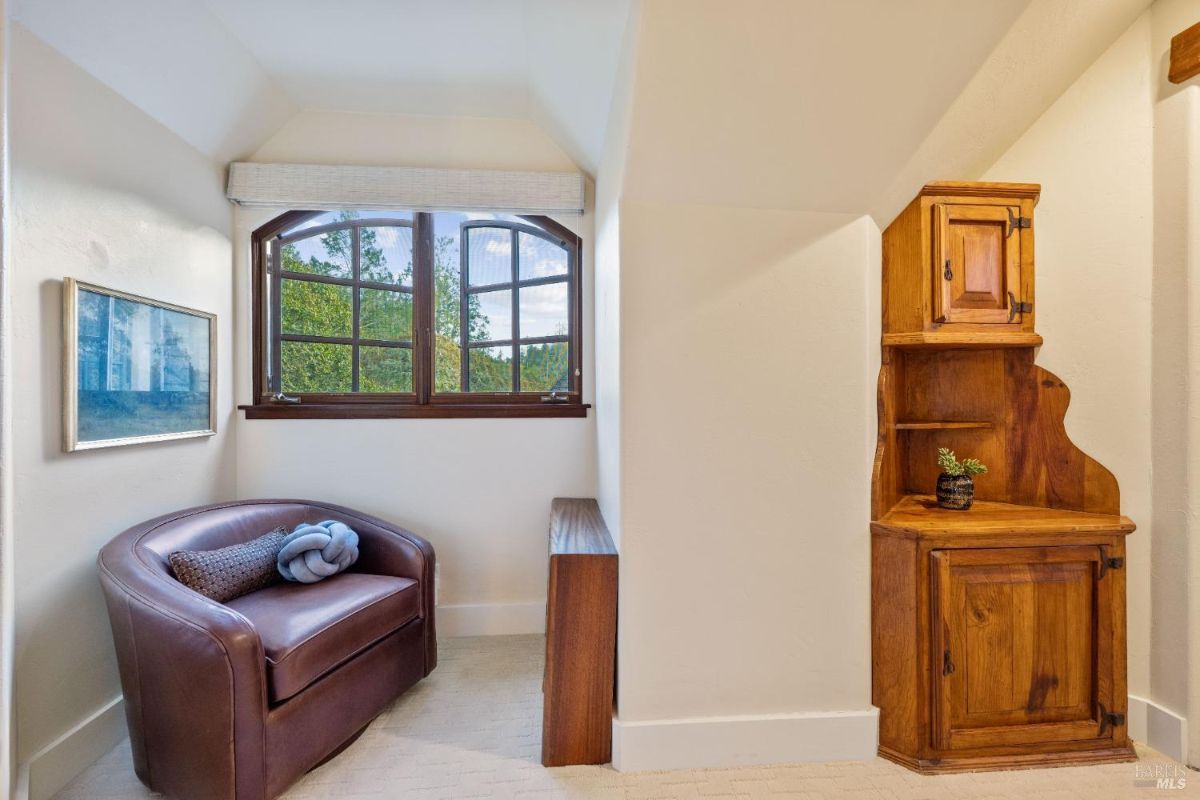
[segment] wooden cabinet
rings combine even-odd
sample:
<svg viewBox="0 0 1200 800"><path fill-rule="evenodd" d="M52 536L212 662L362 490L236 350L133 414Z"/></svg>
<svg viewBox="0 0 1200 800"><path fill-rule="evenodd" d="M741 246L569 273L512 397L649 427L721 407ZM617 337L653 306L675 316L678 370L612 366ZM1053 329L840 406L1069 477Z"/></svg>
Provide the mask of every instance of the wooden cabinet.
<svg viewBox="0 0 1200 800"><path fill-rule="evenodd" d="M880 710L880 754L922 773L1133 760L1126 727L1125 538L1135 525L1120 513L1119 490L1113 474L1070 442L1062 424L1070 393L1060 379L1033 363L1038 338L1027 303L1033 290L1032 211L1039 187L1019 184L931 184L884 233L884 344L879 385L879 436L872 482L872 607L873 701ZM983 459L991 469L976 481L976 503L968 512L943 510L932 498L937 471L934 461L938 446Z"/></svg>
<svg viewBox="0 0 1200 800"><path fill-rule="evenodd" d="M1033 274L1033 211L1041 190L1034 184L992 184L941 182L928 184L890 226L884 238L883 315L883 344L887 346L927 345L966 346L1030 346L1042 343L1034 331Z"/></svg>
<svg viewBox="0 0 1200 800"><path fill-rule="evenodd" d="M543 687L542 762L546 767L610 762L616 645L618 554L595 500L588 498L555 498L552 503L549 539L549 569L546 642Z"/></svg>

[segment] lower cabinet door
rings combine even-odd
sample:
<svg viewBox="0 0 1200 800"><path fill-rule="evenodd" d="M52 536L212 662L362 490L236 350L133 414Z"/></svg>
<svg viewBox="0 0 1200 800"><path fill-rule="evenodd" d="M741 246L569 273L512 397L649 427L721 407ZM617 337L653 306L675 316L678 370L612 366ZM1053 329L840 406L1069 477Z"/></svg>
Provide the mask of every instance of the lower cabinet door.
<svg viewBox="0 0 1200 800"><path fill-rule="evenodd" d="M933 743L938 749L955 750L1097 739L1111 735L1106 714L1112 710L1113 646L1111 580L1105 579L1104 554L1100 546L1053 546L1023 548L940 550L931 552L931 595L933 659Z"/></svg>

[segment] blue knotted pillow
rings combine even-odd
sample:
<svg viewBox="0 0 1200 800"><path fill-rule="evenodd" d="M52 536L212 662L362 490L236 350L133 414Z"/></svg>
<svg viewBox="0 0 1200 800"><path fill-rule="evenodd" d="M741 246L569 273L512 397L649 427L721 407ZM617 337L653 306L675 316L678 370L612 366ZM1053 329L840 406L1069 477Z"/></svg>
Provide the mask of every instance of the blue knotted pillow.
<svg viewBox="0 0 1200 800"><path fill-rule="evenodd" d="M342 522L329 520L318 523L301 523L285 538L276 560L278 572L288 581L307 583L314 583L344 570L358 559L358 534Z"/></svg>

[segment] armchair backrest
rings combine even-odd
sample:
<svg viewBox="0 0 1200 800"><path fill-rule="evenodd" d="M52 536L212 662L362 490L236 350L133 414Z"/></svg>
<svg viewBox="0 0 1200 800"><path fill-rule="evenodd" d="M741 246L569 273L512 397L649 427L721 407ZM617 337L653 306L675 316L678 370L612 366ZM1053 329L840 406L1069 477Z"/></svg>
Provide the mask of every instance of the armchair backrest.
<svg viewBox="0 0 1200 800"><path fill-rule="evenodd" d="M128 555L134 555L143 565L170 573L168 558L171 553L181 550L211 550L248 541L282 526L290 530L302 521L320 521L322 511L302 503L282 501L218 506L177 513L153 526L143 526L139 537L131 541L123 541L125 537L119 537L106 548L101 560L108 558L109 547L116 545Z"/></svg>

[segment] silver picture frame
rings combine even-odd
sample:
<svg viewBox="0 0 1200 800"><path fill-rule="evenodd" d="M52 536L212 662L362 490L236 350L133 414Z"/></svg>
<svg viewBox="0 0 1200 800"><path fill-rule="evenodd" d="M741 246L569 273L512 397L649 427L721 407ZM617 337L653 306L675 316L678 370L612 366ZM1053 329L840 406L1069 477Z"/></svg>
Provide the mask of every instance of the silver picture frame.
<svg viewBox="0 0 1200 800"><path fill-rule="evenodd" d="M63 281L63 448L67 452L213 436L217 431L217 319L215 314L97 285L67 277ZM97 437L81 436L80 381L80 296L84 292L201 320L207 324L207 426L193 429L175 430ZM116 391L108 387L110 370L105 360L105 392ZM91 424L91 410L84 409L84 424ZM192 396L193 405L198 391L175 392ZM104 358L111 357L111 335ZM195 383L188 361L188 380ZM180 420L185 428L192 419L188 417ZM165 394L160 381L156 394ZM139 420L144 426L147 420L143 417ZM164 370L156 362L155 369ZM136 414L128 419L139 419Z"/></svg>

